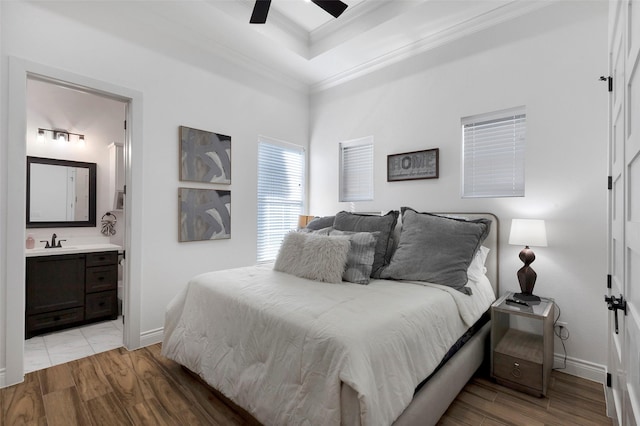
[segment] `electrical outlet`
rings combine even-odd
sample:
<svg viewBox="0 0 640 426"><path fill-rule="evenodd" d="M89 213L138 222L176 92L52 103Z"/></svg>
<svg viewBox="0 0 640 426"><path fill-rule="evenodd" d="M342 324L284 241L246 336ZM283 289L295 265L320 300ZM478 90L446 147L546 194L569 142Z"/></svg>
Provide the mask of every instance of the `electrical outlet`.
<svg viewBox="0 0 640 426"><path fill-rule="evenodd" d="M554 333L559 339L563 341L568 340L569 336L569 331L568 326L566 322L557 321L554 326Z"/></svg>

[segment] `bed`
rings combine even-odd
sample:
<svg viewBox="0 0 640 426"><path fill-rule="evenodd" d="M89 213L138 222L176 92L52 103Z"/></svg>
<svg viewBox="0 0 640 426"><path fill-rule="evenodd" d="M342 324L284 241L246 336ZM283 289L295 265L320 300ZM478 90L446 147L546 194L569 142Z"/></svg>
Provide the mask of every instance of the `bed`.
<svg viewBox="0 0 640 426"><path fill-rule="evenodd" d="M213 272L194 277L167 307L162 353L185 367L265 425L341 425L433 425L484 360L489 329L486 312L497 294L497 219L491 214L430 214L402 207L402 225L397 225L398 215L391 212L377 220L340 211L331 226L314 230L314 236L296 233L286 237L276 263ZM360 243L367 244L372 275L362 282L362 271L351 270L353 249ZM454 257L456 266L430 280L422 280L433 262L449 265ZM334 263L342 261L341 278L349 277L350 282L336 281ZM460 264L472 249L471 258L462 271ZM286 248L297 263L286 258ZM461 273L465 276L464 285L459 285ZM416 252L425 258L417 263ZM308 279L310 269L315 279Z"/></svg>

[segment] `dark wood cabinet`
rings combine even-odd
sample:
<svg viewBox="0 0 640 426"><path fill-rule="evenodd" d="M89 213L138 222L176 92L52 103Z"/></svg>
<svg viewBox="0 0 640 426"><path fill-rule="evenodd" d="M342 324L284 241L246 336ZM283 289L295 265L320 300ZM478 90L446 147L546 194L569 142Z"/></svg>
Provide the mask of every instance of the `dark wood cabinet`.
<svg viewBox="0 0 640 426"><path fill-rule="evenodd" d="M117 315L117 297L118 253L114 251L103 252L31 257L26 258L26 339L39 334L106 319L115 319Z"/></svg>
<svg viewBox="0 0 640 426"><path fill-rule="evenodd" d="M47 256L27 258L26 279L26 309L28 315L50 312L71 308L82 307L84 303L85 291L85 255L81 254L59 256Z"/></svg>

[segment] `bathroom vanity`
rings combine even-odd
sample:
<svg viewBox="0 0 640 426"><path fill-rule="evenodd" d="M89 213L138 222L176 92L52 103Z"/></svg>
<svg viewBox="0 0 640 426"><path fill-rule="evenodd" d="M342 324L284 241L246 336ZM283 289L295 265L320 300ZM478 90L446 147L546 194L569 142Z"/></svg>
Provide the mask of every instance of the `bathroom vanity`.
<svg viewBox="0 0 640 426"><path fill-rule="evenodd" d="M48 332L108 319L116 319L118 314L117 284L118 276L118 253L121 247L113 244L93 244L74 247L66 247L26 250L26 338Z"/></svg>

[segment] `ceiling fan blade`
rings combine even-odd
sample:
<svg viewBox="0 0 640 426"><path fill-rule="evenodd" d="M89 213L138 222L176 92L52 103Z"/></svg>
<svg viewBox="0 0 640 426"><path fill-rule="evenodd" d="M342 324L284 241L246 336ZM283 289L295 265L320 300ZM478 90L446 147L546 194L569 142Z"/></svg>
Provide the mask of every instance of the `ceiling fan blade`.
<svg viewBox="0 0 640 426"><path fill-rule="evenodd" d="M250 23L255 24L262 24L266 23L267 16L269 11L271 0L256 0L252 14L250 19Z"/></svg>
<svg viewBox="0 0 640 426"><path fill-rule="evenodd" d="M347 9L348 5L341 1L337 0L311 0L311 1L336 18L337 18Z"/></svg>

